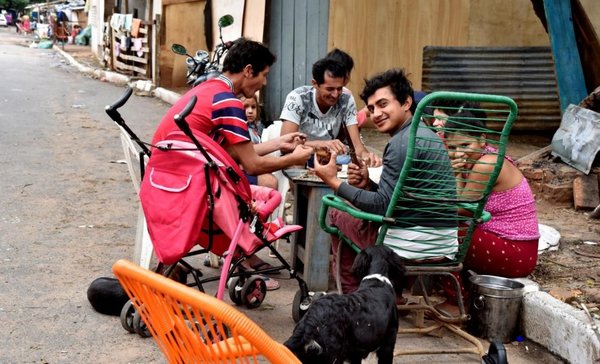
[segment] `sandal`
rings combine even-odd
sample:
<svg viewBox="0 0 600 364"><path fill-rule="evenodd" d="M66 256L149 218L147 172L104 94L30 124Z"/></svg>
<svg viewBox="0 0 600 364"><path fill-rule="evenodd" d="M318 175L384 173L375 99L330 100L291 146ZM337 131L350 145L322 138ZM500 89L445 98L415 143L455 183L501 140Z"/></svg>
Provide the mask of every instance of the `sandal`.
<svg viewBox="0 0 600 364"><path fill-rule="evenodd" d="M208 267L217 268L211 265L211 259L209 255L207 255L204 257L203 264L205 267ZM218 265L219 267L223 265L223 259L222 257L218 257Z"/></svg>
<svg viewBox="0 0 600 364"><path fill-rule="evenodd" d="M260 275L262 276L259 276L263 279L266 285L266 287L267 291L271 291L276 290L280 288L280 285L278 281L269 277Z"/></svg>

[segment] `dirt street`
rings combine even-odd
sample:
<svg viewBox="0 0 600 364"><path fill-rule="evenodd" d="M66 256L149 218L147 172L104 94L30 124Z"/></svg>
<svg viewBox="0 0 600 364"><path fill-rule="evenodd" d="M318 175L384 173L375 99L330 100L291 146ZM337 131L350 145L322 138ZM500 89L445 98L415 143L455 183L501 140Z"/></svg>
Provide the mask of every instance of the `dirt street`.
<svg viewBox="0 0 600 364"><path fill-rule="evenodd" d="M163 363L162 355L152 341L124 331L117 317L104 316L93 311L86 298L87 287L95 277L112 275L109 267L118 259L132 257L138 202L123 157L117 129L103 111L105 105L117 99L124 88L84 77L71 67L53 50L38 50L25 47L25 40L0 29L0 66L3 70L3 87L0 91L0 118L4 121L0 132L2 177L0 181L0 257L3 263L0 267L0 321L4 334L0 349L0 363ZM596 252L584 258L577 253L582 241L600 241L600 231L597 221L588 221L584 213L539 203L540 222L556 227L564 237L559 251L542 256L540 267L533 276L547 287L558 286L562 289L577 289L591 301L590 288L598 288L599 281ZM269 293L266 301L256 310L241 309L278 341L286 340L293 328L291 305L295 288L293 283L281 277L281 289ZM121 113L143 140L148 139L168 105L149 97L132 97ZM516 137L509 151L516 158L547 145L548 140L533 137ZM367 132L367 143L382 149L384 141L378 134ZM451 357L438 362L464 362L461 358ZM535 346L526 353L523 345L521 357L533 354ZM587 274L575 274L581 271L583 265L590 266ZM285 256L289 256L289 246L281 244ZM536 357L515 362L532 363L537 361ZM545 363L559 362L543 355ZM408 358L397 361L404 363L419 362ZM552 269L557 267L563 269L556 274ZM600 302L597 294L592 302ZM570 263L566 257L577 258Z"/></svg>

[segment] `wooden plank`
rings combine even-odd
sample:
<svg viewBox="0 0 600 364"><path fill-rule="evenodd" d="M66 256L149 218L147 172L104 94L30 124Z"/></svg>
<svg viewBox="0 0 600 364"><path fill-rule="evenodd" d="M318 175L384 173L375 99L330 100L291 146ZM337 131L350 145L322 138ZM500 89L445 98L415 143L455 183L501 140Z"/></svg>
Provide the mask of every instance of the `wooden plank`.
<svg viewBox="0 0 600 364"><path fill-rule="evenodd" d="M515 161L515 163L518 167L530 165L535 162L550 155L553 146L549 145L522 157Z"/></svg>
<svg viewBox="0 0 600 364"><path fill-rule="evenodd" d="M469 34L469 18L470 0L422 0L418 1L402 0L378 0L375 7L369 1L356 0L330 0L329 49L336 47L345 50L354 58L355 68L348 86L355 95L359 95L363 85L363 80L392 67L401 67L406 69L413 84L414 89L419 90L421 86L422 58L423 47L429 45L467 45ZM356 100L360 109L363 101Z"/></svg>
<svg viewBox="0 0 600 364"><path fill-rule="evenodd" d="M114 48L114 46L116 43L116 33L114 29L112 29L111 36L111 62L111 66L113 70L116 70L116 66L115 64L116 60L116 56Z"/></svg>
<svg viewBox="0 0 600 364"><path fill-rule="evenodd" d="M244 14L242 36L261 42L263 42L264 36L265 17L266 9L266 0L246 0Z"/></svg>
<svg viewBox="0 0 600 364"><path fill-rule="evenodd" d="M573 16L575 35L579 48L579 54L581 58L583 71L588 91L592 90L598 85L600 85L600 67L597 66L600 64L600 40L597 33L580 0L572 0L573 10ZM600 8L597 3L595 7L590 7L591 10Z"/></svg>
<svg viewBox="0 0 600 364"><path fill-rule="evenodd" d="M561 109L563 112L571 104L577 105L587 94L583 72L575 38L572 17L570 1L563 1L543 0L550 41L553 52L558 85Z"/></svg>
<svg viewBox="0 0 600 364"><path fill-rule="evenodd" d="M590 174L588 175L579 175L573 182L573 197L575 210L591 210L597 207L600 203L598 180L598 176L595 174Z"/></svg>
<svg viewBox="0 0 600 364"><path fill-rule="evenodd" d="M123 60L136 62L139 63L148 64L148 60L145 58L131 55L125 54L121 54L117 57Z"/></svg>
<svg viewBox="0 0 600 364"><path fill-rule="evenodd" d="M198 2L198 0L163 0L162 3L163 6L174 5L186 3L191 3Z"/></svg>
<svg viewBox="0 0 600 364"><path fill-rule="evenodd" d="M203 13L206 5L206 1L198 1L194 2L178 3L170 5L164 7L163 17L165 26L160 42L160 74L162 87L187 87L185 78L187 70L185 62L185 58L172 52L170 48L173 43L183 44L191 54L200 49L207 49L204 27L204 18Z"/></svg>
<svg viewBox="0 0 600 364"><path fill-rule="evenodd" d="M242 28L244 16L244 10L245 0L214 0L211 2L212 24L212 35L213 45L216 45L220 42L219 37L218 20L221 16L229 14L233 16L234 20L233 24L230 26L222 29L222 34L224 41L232 41L242 36Z"/></svg>
<svg viewBox="0 0 600 364"><path fill-rule="evenodd" d="M115 63L116 68L119 69L127 70L136 72L141 74L144 75L146 74L146 69L131 65L128 65L118 60L116 60Z"/></svg>

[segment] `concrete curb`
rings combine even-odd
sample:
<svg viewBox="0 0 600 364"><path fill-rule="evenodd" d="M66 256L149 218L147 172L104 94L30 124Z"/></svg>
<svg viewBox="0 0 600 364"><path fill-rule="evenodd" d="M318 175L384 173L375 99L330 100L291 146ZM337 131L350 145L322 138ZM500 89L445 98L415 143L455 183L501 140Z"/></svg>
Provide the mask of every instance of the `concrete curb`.
<svg viewBox="0 0 600 364"><path fill-rule="evenodd" d="M181 95L175 92L159 87L158 87L154 89L153 94L156 97L170 104L174 104L181 96Z"/></svg>
<svg viewBox="0 0 600 364"><path fill-rule="evenodd" d="M55 45L54 44L53 49L59 52L70 64L74 66L82 73L107 82L122 85L127 85L143 93L150 94L155 97L160 99L166 103L173 104L181 97L181 95L172 91L153 85L151 81L143 80L138 80L132 81L130 77L115 72L96 69L82 65L72 56Z"/></svg>
<svg viewBox="0 0 600 364"><path fill-rule="evenodd" d="M600 321L596 319L591 319L583 310L579 310L553 297L549 294L539 290L538 284L528 279L515 279L525 285L521 313L521 326L524 336L548 349L552 353L559 356L571 363L583 364L594 363L600 363Z"/></svg>
<svg viewBox="0 0 600 364"><path fill-rule="evenodd" d="M597 320L593 319L593 323L584 311L575 308L554 298L546 292L538 291L525 294L523 299L522 314L522 327L526 337L544 346L551 352L565 359L571 363L600 363L600 335L597 331L600 324Z"/></svg>
<svg viewBox="0 0 600 364"><path fill-rule="evenodd" d="M547 293L540 291L537 283L527 279L516 279L525 285L521 315L521 327L525 336L547 348L552 353L561 357L571 363L581 364L600 363L600 321L596 319L590 320L586 313L558 300ZM102 80L116 84L127 85L145 94L149 94L169 104L174 104L182 95L154 85L149 81L138 80L133 81L127 76L114 72L95 69L81 65L70 55L55 45L54 49L56 50L81 72Z"/></svg>

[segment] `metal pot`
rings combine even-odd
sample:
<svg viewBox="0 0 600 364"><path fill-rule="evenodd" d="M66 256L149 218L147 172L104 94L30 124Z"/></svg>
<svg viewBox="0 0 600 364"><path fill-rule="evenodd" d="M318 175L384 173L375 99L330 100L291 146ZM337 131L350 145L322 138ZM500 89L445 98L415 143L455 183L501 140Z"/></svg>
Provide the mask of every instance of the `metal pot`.
<svg viewBox="0 0 600 364"><path fill-rule="evenodd" d="M470 277L472 298L470 308L471 321L469 321L468 330L473 334L480 337L491 340L498 340L504 343L512 341L514 339L518 323L522 299L524 285L517 281L507 278L488 275L475 275Z"/></svg>

